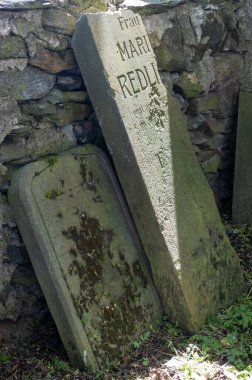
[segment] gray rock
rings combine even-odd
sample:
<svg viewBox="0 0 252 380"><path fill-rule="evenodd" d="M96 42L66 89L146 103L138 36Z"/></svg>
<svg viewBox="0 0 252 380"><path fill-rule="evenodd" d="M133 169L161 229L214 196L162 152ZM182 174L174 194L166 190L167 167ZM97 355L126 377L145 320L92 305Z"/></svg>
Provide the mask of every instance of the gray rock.
<svg viewBox="0 0 252 380"><path fill-rule="evenodd" d="M195 98L190 101L189 112L195 114L199 113L203 113L211 111L216 111L216 114L220 108L220 95L219 95L215 93L210 93L207 95Z"/></svg>
<svg viewBox="0 0 252 380"><path fill-rule="evenodd" d="M4 96L6 97L0 97L0 145L4 139L9 133L16 128L19 122L19 120L21 116L20 110L18 106L16 101L12 98L8 96Z"/></svg>
<svg viewBox="0 0 252 380"><path fill-rule="evenodd" d="M64 151L76 146L77 145L77 141L74 134L72 124L58 130L54 128L38 130L34 130L29 137L26 143L26 155L34 160L44 156L49 155L57 154Z"/></svg>
<svg viewBox="0 0 252 380"><path fill-rule="evenodd" d="M4 12L1 12L0 15L0 35L1 37L10 35L9 34L11 29L10 24L10 20L8 16L10 16Z"/></svg>
<svg viewBox="0 0 252 380"><path fill-rule="evenodd" d="M60 91L59 89L55 88L50 91L50 92L47 97L48 101L52 103L53 104L66 103L73 102L77 103L81 103L85 102L88 98L88 93L85 91Z"/></svg>
<svg viewBox="0 0 252 380"><path fill-rule="evenodd" d="M26 142L25 138L21 138L17 140L9 140L0 145L0 162L2 162L3 163L21 159L25 157L26 156L26 152L25 148Z"/></svg>
<svg viewBox="0 0 252 380"><path fill-rule="evenodd" d="M28 61L28 59L26 58L21 58L17 59L9 59L1 60L0 63L0 72L11 70L17 70L22 71L26 68Z"/></svg>
<svg viewBox="0 0 252 380"><path fill-rule="evenodd" d="M0 97L10 96L17 100L22 100L37 99L42 97L54 86L55 80L55 76L41 71L32 67L28 67L21 72L17 71L11 71L0 73Z"/></svg>
<svg viewBox="0 0 252 380"><path fill-rule="evenodd" d="M240 7L239 11L238 9L239 24L239 28L241 31L241 33L247 41L252 42L252 32L251 28L252 18L252 11L251 4L249 0L246 0L244 3L243 7Z"/></svg>
<svg viewBox="0 0 252 380"><path fill-rule="evenodd" d="M213 110L213 116L217 117L218 118L233 117L233 116L237 115L238 107L238 95L240 86L238 78L231 78L231 79L223 83L216 87L215 91L219 98L220 99L219 108Z"/></svg>
<svg viewBox="0 0 252 380"><path fill-rule="evenodd" d="M175 19L170 27L166 31L163 36L161 45L154 49L159 69L170 71L177 71L186 70L189 61L191 57L187 55L185 49L179 23Z"/></svg>
<svg viewBox="0 0 252 380"><path fill-rule="evenodd" d="M47 115L51 115L55 113L56 109L56 107L52 104L44 99L43 99L36 101L32 101L28 103L22 104L20 107L23 114L34 115L38 116Z"/></svg>
<svg viewBox="0 0 252 380"><path fill-rule="evenodd" d="M27 52L24 40L20 37L16 36L7 36L9 37L1 38L0 41L0 60L2 59L15 58L23 58L27 57Z"/></svg>
<svg viewBox="0 0 252 380"><path fill-rule="evenodd" d="M17 294L15 290L11 290L3 302L0 301L0 320L3 320L8 319L16 322L20 314L22 307L22 301L19 297L19 300Z"/></svg>
<svg viewBox="0 0 252 380"><path fill-rule="evenodd" d="M42 34L41 19L41 11L28 10L24 11L13 12L13 17L10 18L10 26L11 30L10 30L12 34L25 38L29 35L27 34L34 33L40 31L41 31Z"/></svg>
<svg viewBox="0 0 252 380"><path fill-rule="evenodd" d="M174 12L169 12L159 14L155 14L147 16L143 19L146 30L152 46L152 48L157 48L161 44L163 36L167 30L173 27Z"/></svg>
<svg viewBox="0 0 252 380"><path fill-rule="evenodd" d="M241 76L244 71L244 61L243 57L239 54L234 53L230 53L226 53L218 54L218 55L214 57L213 62L214 69L216 74L216 79L215 85L226 80L228 80L232 78L233 77L241 77ZM212 87L213 90L213 84L211 87Z"/></svg>
<svg viewBox="0 0 252 380"><path fill-rule="evenodd" d="M52 9L47 9L49 10L44 11L42 18L42 24L44 28L50 31L62 34L71 36L74 32L77 19L77 18L67 12L62 10Z"/></svg>
<svg viewBox="0 0 252 380"><path fill-rule="evenodd" d="M78 103L66 103L61 106L56 107L56 111L53 115L52 114L50 119L58 126L60 127L65 126L75 121L78 121L87 119L90 115L92 111L92 107L90 105Z"/></svg>
<svg viewBox="0 0 252 380"><path fill-rule="evenodd" d="M36 43L36 51L34 55L30 57L28 61L30 65L37 67L50 73L55 74L60 72L66 70L77 67L77 65L72 49L68 49L65 51L60 53L46 49L40 45Z"/></svg>
<svg viewBox="0 0 252 380"><path fill-rule="evenodd" d="M70 43L69 38L66 37L50 31L44 30L40 30L35 33L39 43L46 48L47 48L54 51L60 52L65 50L70 47Z"/></svg>

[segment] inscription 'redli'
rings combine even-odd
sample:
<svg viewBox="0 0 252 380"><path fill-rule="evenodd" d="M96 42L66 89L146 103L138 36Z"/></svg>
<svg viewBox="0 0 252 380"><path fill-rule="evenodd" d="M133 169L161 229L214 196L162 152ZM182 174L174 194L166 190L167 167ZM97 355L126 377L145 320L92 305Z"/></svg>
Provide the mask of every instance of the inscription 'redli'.
<svg viewBox="0 0 252 380"><path fill-rule="evenodd" d="M157 69L155 63L152 62L150 65L145 65L141 68L136 69L117 76L117 79L119 83L122 94L126 99L129 96L133 96L147 89L147 88L160 83L160 81Z"/></svg>

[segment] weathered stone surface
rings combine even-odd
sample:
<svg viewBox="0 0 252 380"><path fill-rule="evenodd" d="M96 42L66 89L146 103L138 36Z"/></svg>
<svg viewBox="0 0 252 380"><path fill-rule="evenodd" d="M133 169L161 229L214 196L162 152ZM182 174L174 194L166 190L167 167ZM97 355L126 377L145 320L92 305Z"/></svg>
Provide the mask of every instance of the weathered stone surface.
<svg viewBox="0 0 252 380"><path fill-rule="evenodd" d="M45 11L44 12L42 18L42 25L43 25L45 29L62 34L68 35L72 36L74 32L77 19L72 15L65 11L54 9L49 9Z"/></svg>
<svg viewBox="0 0 252 380"><path fill-rule="evenodd" d="M29 33L26 38L26 42L28 54L30 57L34 57L36 53L38 43L37 39L33 33Z"/></svg>
<svg viewBox="0 0 252 380"><path fill-rule="evenodd" d="M160 14L155 14L147 16L143 19L144 24L150 40L152 48L156 48L161 45L162 39L167 29L171 29L173 26L174 13L172 12L167 12Z"/></svg>
<svg viewBox="0 0 252 380"><path fill-rule="evenodd" d="M14 176L9 193L9 199L49 306L73 365L81 367L85 365L95 368L104 367L113 362L117 363L119 357L150 325L161 319L161 310L142 256L141 247L112 170L101 152L89 145L81 149L66 153L62 156L31 164L22 169Z"/></svg>
<svg viewBox="0 0 252 380"><path fill-rule="evenodd" d="M23 103L20 107L23 114L42 116L43 115L51 115L55 113L56 111L56 107L52 104L43 99L42 100L34 101L24 104Z"/></svg>
<svg viewBox="0 0 252 380"><path fill-rule="evenodd" d="M5 97L0 97L0 144L1 144L5 137L13 130L17 127L19 120L21 116L20 110L15 100L7 96Z"/></svg>
<svg viewBox="0 0 252 380"><path fill-rule="evenodd" d="M171 26L171 27L167 29L163 36L161 45L154 49L157 60L158 66L160 69L170 71L177 71L186 70L187 66L188 57L186 53L185 49L183 45L183 41L180 28L178 22L174 21Z"/></svg>
<svg viewBox="0 0 252 380"><path fill-rule="evenodd" d="M55 114L51 116L51 120L58 126L64 126L71 123L75 121L83 120L88 118L92 111L92 110L91 106L85 104L75 103L66 103L61 107L57 107Z"/></svg>
<svg viewBox="0 0 252 380"><path fill-rule="evenodd" d="M240 92L239 103L238 124L237 133L236 152L235 167L235 176L233 198L233 212L232 216L235 223L252 224L252 162L251 158L252 140L252 93Z"/></svg>
<svg viewBox="0 0 252 380"><path fill-rule="evenodd" d="M220 95L213 93L208 94L208 95L195 98L190 101L190 105L189 110L190 112L195 114L198 113L202 113L217 110L219 110L220 106Z"/></svg>
<svg viewBox="0 0 252 380"><path fill-rule="evenodd" d="M2 162L2 163L21 159L25 157L26 155L25 147L26 143L25 138L21 138L16 141L10 140L6 141L5 143L0 145L0 162Z"/></svg>
<svg viewBox="0 0 252 380"><path fill-rule="evenodd" d="M26 68L28 61L28 59L26 58L21 58L17 59L9 59L1 60L0 63L0 72L11 70L16 70L22 71Z"/></svg>
<svg viewBox="0 0 252 380"><path fill-rule="evenodd" d="M42 34L41 19L41 12L39 11L25 10L27 11L20 11L16 13L13 13L13 17L10 19L10 23L11 33L15 35L20 36L25 39L29 33L34 33L40 30Z"/></svg>
<svg viewBox="0 0 252 380"><path fill-rule="evenodd" d="M21 100L38 99L42 97L54 86L55 80L55 76L41 71L35 68L28 67L21 72L19 71L11 71L0 73L0 97L11 96L17 100Z"/></svg>
<svg viewBox="0 0 252 380"><path fill-rule="evenodd" d="M77 64L75 58L71 49L67 49L64 53L59 54L44 48L39 44L36 49L36 54L32 57L28 61L30 65L34 66L53 74L59 73L61 71L77 67Z"/></svg>
<svg viewBox="0 0 252 380"><path fill-rule="evenodd" d="M220 99L219 108L215 109L213 109L213 115L218 118L223 118L237 115L238 104L239 84L239 80L236 78L231 78L231 79L222 83L216 87L215 91L219 98Z"/></svg>
<svg viewBox="0 0 252 380"><path fill-rule="evenodd" d="M27 53L25 44L24 40L20 37L16 36L7 36L9 37L1 38L0 43L0 59L15 58L22 58L27 57Z"/></svg>
<svg viewBox="0 0 252 380"><path fill-rule="evenodd" d="M85 91L60 91L59 89L53 88L55 89L52 89L47 97L48 101L49 101L53 104L65 103L72 102L82 103L86 101L88 98L88 93Z"/></svg>
<svg viewBox="0 0 252 380"><path fill-rule="evenodd" d="M10 32L11 27L10 26L10 21L8 17L3 13L1 13L0 16L0 35L1 37L6 36L8 36Z"/></svg>
<svg viewBox="0 0 252 380"><path fill-rule="evenodd" d="M93 13L97 12L106 11L108 7L108 1L104 0L91 0L93 1L87 0L71 0L71 13L75 15L78 19L80 15L80 14L87 13ZM112 0L112 4L113 2L115 0Z"/></svg>
<svg viewBox="0 0 252 380"><path fill-rule="evenodd" d="M69 48L70 42L68 37L63 36L56 33L45 30L40 30L40 31L36 33L36 38L37 37L40 44L46 48L47 48L54 51L60 52L65 50Z"/></svg>
<svg viewBox="0 0 252 380"><path fill-rule="evenodd" d="M239 77L243 71L244 69L244 61L243 57L239 54L229 53L222 53L215 57L213 62L216 74L216 79L217 83L223 82L225 80L229 79L234 76Z"/></svg>
<svg viewBox="0 0 252 380"><path fill-rule="evenodd" d="M154 279L160 294L166 313L172 320L176 320L189 331L195 331L201 326L207 316L216 312L220 308L229 303L240 293L242 278L238 260L229 242L221 223L214 199L203 174L197 162L186 131L184 120L176 102L171 98L167 99L167 93L158 75L156 61L148 40L141 18L129 11L112 14L84 15L79 22L72 42L74 51L99 119L108 147L110 151L122 186L151 266ZM83 44L88 40L90 44Z"/></svg>
<svg viewBox="0 0 252 380"><path fill-rule="evenodd" d="M182 72L179 79L176 83L176 87L177 86L182 90L184 95L188 98L192 98L197 96L205 90L201 84L199 79L195 73L192 73Z"/></svg>
<svg viewBox="0 0 252 380"><path fill-rule="evenodd" d="M35 130L31 133L26 143L26 154L34 160L47 155L51 154L57 154L64 151L76 146L77 145L77 141L74 134L72 125L69 125L57 131L55 128Z"/></svg>

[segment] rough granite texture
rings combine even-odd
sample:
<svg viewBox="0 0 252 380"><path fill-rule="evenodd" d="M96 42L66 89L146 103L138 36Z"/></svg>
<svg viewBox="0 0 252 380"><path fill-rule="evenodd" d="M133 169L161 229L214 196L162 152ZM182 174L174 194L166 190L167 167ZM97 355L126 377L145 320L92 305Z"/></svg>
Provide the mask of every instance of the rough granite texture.
<svg viewBox="0 0 252 380"><path fill-rule="evenodd" d="M6 198L10 175L16 168L44 155L49 155L75 145L91 142L106 149L96 117L90 103L86 89L77 66L73 67L71 56L71 37L80 13L106 11L106 0L50 1L11 1L1 0L0 5L0 32L1 46L0 73L0 114L1 118L0 133L0 188L1 194L0 215L10 214ZM235 139L239 89L252 92L252 8L250 0L207 0L167 1L147 0L136 11L141 12L150 41L157 57L159 72L164 84L171 91L184 114L191 140L198 159L212 189L219 206L224 207L230 205L232 195ZM0 226L4 231L2 249L5 258L1 268L8 276L0 276L1 327L16 319L23 332L28 320L42 315L45 310L40 289L13 219L11 223L3 221ZM109 6L114 9L120 7L122 1L112 0ZM15 272L9 271L8 266L13 263L16 267ZM206 106L211 99L211 109Z"/></svg>

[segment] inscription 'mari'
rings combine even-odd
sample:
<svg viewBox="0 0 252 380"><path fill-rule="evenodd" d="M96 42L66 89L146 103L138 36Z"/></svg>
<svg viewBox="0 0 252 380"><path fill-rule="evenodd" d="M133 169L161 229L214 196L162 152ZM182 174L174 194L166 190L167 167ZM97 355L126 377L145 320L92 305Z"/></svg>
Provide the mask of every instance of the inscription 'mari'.
<svg viewBox="0 0 252 380"><path fill-rule="evenodd" d="M116 77L119 83L121 91L125 99L130 96L133 96L143 91L149 87L160 83L159 77L155 63L151 63L149 66L144 65L141 69L139 68L120 75Z"/></svg>
<svg viewBox="0 0 252 380"><path fill-rule="evenodd" d="M138 56L151 51L151 50L150 46L148 42L148 38L145 34L141 37L137 37L132 40L133 39L127 40L129 41L118 42L116 45L120 54L122 61L125 61L125 59L131 59L135 57L133 56Z"/></svg>

